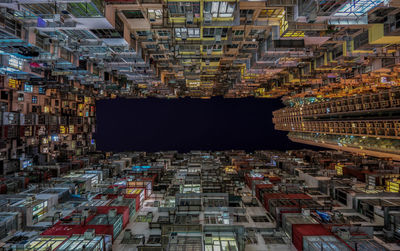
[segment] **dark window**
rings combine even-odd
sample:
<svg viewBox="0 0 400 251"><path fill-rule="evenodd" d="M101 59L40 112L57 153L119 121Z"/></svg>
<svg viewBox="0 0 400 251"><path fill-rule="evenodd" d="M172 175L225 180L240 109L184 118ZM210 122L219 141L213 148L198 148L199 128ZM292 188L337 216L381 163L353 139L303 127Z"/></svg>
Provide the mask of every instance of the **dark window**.
<svg viewBox="0 0 400 251"><path fill-rule="evenodd" d="M127 19L137 19L144 18L143 13L142 14L141 10L123 10L122 12Z"/></svg>
<svg viewBox="0 0 400 251"><path fill-rule="evenodd" d="M1 99L4 100L8 100L8 92L4 91L2 91L1 94Z"/></svg>
<svg viewBox="0 0 400 251"><path fill-rule="evenodd" d="M247 17L247 15L251 15L255 12L254 11L253 9L243 9L241 10L240 11L240 17Z"/></svg>

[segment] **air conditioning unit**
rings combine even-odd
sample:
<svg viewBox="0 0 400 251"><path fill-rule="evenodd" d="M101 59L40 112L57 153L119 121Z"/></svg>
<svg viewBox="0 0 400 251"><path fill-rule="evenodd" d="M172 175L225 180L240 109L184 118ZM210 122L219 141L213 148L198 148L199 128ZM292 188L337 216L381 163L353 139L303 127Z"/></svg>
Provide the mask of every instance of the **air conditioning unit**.
<svg viewBox="0 0 400 251"><path fill-rule="evenodd" d="M194 17L192 12L187 12L186 15L186 24L193 24Z"/></svg>
<svg viewBox="0 0 400 251"><path fill-rule="evenodd" d="M110 209L108 212L108 217L111 218L115 218L117 215L117 209L113 208L114 209Z"/></svg>
<svg viewBox="0 0 400 251"><path fill-rule="evenodd" d="M156 20L156 16L155 12L149 12L148 15L150 22L155 22Z"/></svg>
<svg viewBox="0 0 400 251"><path fill-rule="evenodd" d="M82 216L88 218L89 216L89 210L90 209L86 208L82 211Z"/></svg>
<svg viewBox="0 0 400 251"><path fill-rule="evenodd" d="M174 232L172 234L171 232L170 242L169 243L173 244L177 244L178 242L177 234L178 233Z"/></svg>
<svg viewBox="0 0 400 251"><path fill-rule="evenodd" d="M95 236L95 229L87 229L84 233L84 239L86 240L90 240L94 238Z"/></svg>
<svg viewBox="0 0 400 251"><path fill-rule="evenodd" d="M26 199L27 202L32 202L36 200L36 198L33 194L32 196L28 196Z"/></svg>
<svg viewBox="0 0 400 251"><path fill-rule="evenodd" d="M212 14L210 13L204 13L204 24L206 25L210 25L212 21Z"/></svg>
<svg viewBox="0 0 400 251"><path fill-rule="evenodd" d="M221 42L221 35L216 35L215 38L216 43L217 42Z"/></svg>
<svg viewBox="0 0 400 251"><path fill-rule="evenodd" d="M211 55L212 53L212 49L207 49L207 55Z"/></svg>
<svg viewBox="0 0 400 251"><path fill-rule="evenodd" d="M308 209L302 208L302 214L305 216L310 216L310 209Z"/></svg>
<svg viewBox="0 0 400 251"><path fill-rule="evenodd" d="M312 12L308 15L306 19L307 21L307 23L314 23L316 21L317 17L317 13L314 11Z"/></svg>
<svg viewBox="0 0 400 251"><path fill-rule="evenodd" d="M123 239L131 239L132 238L132 234L131 229L126 229L124 233Z"/></svg>
<svg viewBox="0 0 400 251"><path fill-rule="evenodd" d="M213 244L213 240L212 239L213 235L211 234L205 234L204 241L205 239L205 244L209 244L207 245L211 244L212 245Z"/></svg>
<svg viewBox="0 0 400 251"><path fill-rule="evenodd" d="M52 40L49 38L44 38L43 40L43 44L47 45L51 44Z"/></svg>
<svg viewBox="0 0 400 251"><path fill-rule="evenodd" d="M351 237L350 231L347 229L338 229L338 233L337 233L340 238L344 240L349 240Z"/></svg>
<svg viewBox="0 0 400 251"><path fill-rule="evenodd" d="M54 14L53 20L55 21L53 22L61 22L61 15L59 14Z"/></svg>
<svg viewBox="0 0 400 251"><path fill-rule="evenodd" d="M250 13L246 15L246 24L251 24L253 22L252 17L253 19L253 14L250 14Z"/></svg>
<svg viewBox="0 0 400 251"><path fill-rule="evenodd" d="M187 32L182 32L181 35L182 40L186 40L187 38Z"/></svg>

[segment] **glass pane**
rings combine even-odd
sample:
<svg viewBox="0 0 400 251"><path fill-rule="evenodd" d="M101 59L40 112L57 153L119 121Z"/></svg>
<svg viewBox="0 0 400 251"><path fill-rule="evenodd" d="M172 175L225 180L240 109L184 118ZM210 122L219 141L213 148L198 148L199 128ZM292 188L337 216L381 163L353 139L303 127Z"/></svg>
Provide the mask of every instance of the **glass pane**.
<svg viewBox="0 0 400 251"><path fill-rule="evenodd" d="M219 12L221 13L225 13L227 8L227 2L221 2Z"/></svg>
<svg viewBox="0 0 400 251"><path fill-rule="evenodd" d="M218 13L219 2L212 2L212 8L211 12L214 13Z"/></svg>
<svg viewBox="0 0 400 251"><path fill-rule="evenodd" d="M235 7L235 3L229 3L228 6L227 11L225 12L229 13L233 13Z"/></svg>
<svg viewBox="0 0 400 251"><path fill-rule="evenodd" d="M212 2L205 2L204 5L204 12L206 13L210 13L211 12L211 8Z"/></svg>

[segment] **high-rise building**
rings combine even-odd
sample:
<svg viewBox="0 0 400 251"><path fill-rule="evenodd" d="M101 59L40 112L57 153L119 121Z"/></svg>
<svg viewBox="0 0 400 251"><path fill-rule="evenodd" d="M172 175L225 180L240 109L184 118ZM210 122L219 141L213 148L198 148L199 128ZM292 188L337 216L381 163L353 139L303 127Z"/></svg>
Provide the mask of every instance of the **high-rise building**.
<svg viewBox="0 0 400 251"><path fill-rule="evenodd" d="M289 138L294 141L307 144L343 150L380 157L385 157L400 160L400 88L394 86L393 88L381 89L379 91L330 99L302 98L295 102L291 102L287 101L288 107L275 111L273 121L277 130L289 131Z"/></svg>

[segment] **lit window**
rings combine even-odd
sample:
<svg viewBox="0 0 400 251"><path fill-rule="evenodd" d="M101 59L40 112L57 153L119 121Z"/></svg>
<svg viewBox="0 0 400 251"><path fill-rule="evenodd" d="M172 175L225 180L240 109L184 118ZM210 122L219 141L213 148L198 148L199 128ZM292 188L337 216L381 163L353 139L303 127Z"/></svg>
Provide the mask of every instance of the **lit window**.
<svg viewBox="0 0 400 251"><path fill-rule="evenodd" d="M10 78L9 81L9 86L10 88L19 89L20 83L20 81L15 79Z"/></svg>
<svg viewBox="0 0 400 251"><path fill-rule="evenodd" d="M205 2L204 5L204 13L211 13L213 18L220 17L232 17L235 7L235 3L233 2Z"/></svg>
<svg viewBox="0 0 400 251"><path fill-rule="evenodd" d="M154 10L150 9L148 10L149 16L150 19L154 17L157 19L163 18L162 17L162 11L159 9Z"/></svg>
<svg viewBox="0 0 400 251"><path fill-rule="evenodd" d="M39 87L39 94L45 94L46 93L46 89L43 87Z"/></svg>
<svg viewBox="0 0 400 251"><path fill-rule="evenodd" d="M32 96L32 102L33 104L37 104L38 100L37 101L37 96Z"/></svg>
<svg viewBox="0 0 400 251"><path fill-rule="evenodd" d="M198 2L168 2L168 9L170 14L175 15L182 15L189 12L193 13L195 17L199 17L200 11L200 3Z"/></svg>
<svg viewBox="0 0 400 251"><path fill-rule="evenodd" d="M264 9L260 11L259 18L282 18L284 14L284 9Z"/></svg>
<svg viewBox="0 0 400 251"><path fill-rule="evenodd" d="M175 28L175 34L177 38L187 37L192 38L199 38L200 36L200 29L198 28Z"/></svg>
<svg viewBox="0 0 400 251"><path fill-rule="evenodd" d="M15 68L21 70L22 70L24 60L13 55L9 55L9 66L13 68Z"/></svg>
<svg viewBox="0 0 400 251"><path fill-rule="evenodd" d="M34 92L33 91L33 86L28 84L25 84L24 87L24 91L30 93Z"/></svg>

